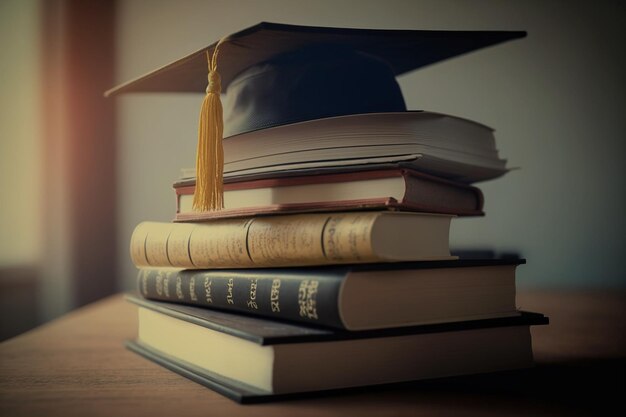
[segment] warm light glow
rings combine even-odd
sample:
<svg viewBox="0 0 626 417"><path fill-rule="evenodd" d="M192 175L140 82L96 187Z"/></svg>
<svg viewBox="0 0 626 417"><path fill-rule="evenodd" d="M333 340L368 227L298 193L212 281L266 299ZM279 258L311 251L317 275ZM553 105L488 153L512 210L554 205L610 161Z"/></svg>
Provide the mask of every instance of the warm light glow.
<svg viewBox="0 0 626 417"><path fill-rule="evenodd" d="M42 235L41 224L42 186L41 182L42 146L41 133L40 32L40 3L35 0L7 0L0 2L0 89L0 171L0 268L35 264L40 260Z"/></svg>

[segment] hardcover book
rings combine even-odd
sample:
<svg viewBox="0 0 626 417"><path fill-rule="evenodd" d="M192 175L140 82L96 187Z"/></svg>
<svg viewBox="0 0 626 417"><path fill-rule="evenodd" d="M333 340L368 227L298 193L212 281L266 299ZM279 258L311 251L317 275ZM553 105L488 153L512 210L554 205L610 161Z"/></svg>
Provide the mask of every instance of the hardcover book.
<svg viewBox="0 0 626 417"><path fill-rule="evenodd" d="M224 140L224 176L272 172L294 169L407 160L415 169L446 178L468 183L496 178L506 173L506 160L499 158L492 129L476 122L454 116L422 111L347 115L308 121L270 128L233 136Z"/></svg>
<svg viewBox="0 0 626 417"><path fill-rule="evenodd" d="M289 176L269 177L252 179L248 176L241 179L233 178L225 183L224 196L224 210L206 213L200 213L193 210L192 205L195 188L195 178L182 179L174 184L177 201L176 221L200 221L206 219L263 215L292 212L307 212L369 210L382 209L438 213L473 216L482 215L483 199L482 193L478 188L428 175L411 169L395 167L384 168L379 166L378 169L363 169L346 172L304 173L298 170L291 172Z"/></svg>
<svg viewBox="0 0 626 417"><path fill-rule="evenodd" d="M532 352L529 325L547 324L547 318L540 314L528 313L515 317L361 332L346 332L300 326L195 307L149 301L131 296L129 300L139 306L139 330L137 339L126 344L130 349L174 371L239 402L253 402L273 400L291 394L388 383L525 368L532 366Z"/></svg>
<svg viewBox="0 0 626 417"><path fill-rule="evenodd" d="M515 267L524 261L483 260L451 261L339 266L333 267L262 269L206 270L141 269L138 274L138 290L145 298L210 308L350 330L361 330L407 326L433 323L462 321L519 315L515 303Z"/></svg>
<svg viewBox="0 0 626 417"><path fill-rule="evenodd" d="M131 238L131 258L137 267L173 267L197 269L305 266L310 265L456 259L449 252L449 227L452 216L420 213L392 212L379 212L316 213L233 219L218 219L203 223L171 223L143 222L136 227Z"/></svg>

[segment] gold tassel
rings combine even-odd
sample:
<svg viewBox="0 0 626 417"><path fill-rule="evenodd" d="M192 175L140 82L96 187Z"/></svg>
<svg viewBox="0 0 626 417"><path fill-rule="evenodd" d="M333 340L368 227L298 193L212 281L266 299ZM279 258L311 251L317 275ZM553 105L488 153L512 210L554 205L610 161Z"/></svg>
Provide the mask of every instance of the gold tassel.
<svg viewBox="0 0 626 417"><path fill-rule="evenodd" d="M213 51L212 58L206 50L208 69L208 84L199 117L198 142L196 161L196 183L193 202L193 210L202 212L219 210L223 209L223 177L224 157L222 140L223 136L223 111L220 97L221 91L221 78L217 70L217 61L218 49L223 40L220 40Z"/></svg>

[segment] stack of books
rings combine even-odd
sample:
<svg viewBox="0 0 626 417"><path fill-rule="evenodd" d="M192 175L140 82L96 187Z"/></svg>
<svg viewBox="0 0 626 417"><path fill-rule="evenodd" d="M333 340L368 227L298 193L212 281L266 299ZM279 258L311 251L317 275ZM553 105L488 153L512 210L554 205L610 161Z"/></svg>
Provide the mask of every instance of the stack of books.
<svg viewBox="0 0 626 417"><path fill-rule="evenodd" d="M228 111L223 125L229 130L223 142L224 210L197 212L191 208L196 185L194 170L186 172L174 185L177 207L174 223L144 222L135 227L131 240L131 258L138 269L139 294L128 297L139 309L139 336L127 346L149 359L240 402L254 402L303 393L524 368L532 365L531 325L548 323L542 314L517 311L515 300L515 269L524 260L458 259L449 252L449 228L455 217L483 215L483 194L472 183L505 175L507 162L499 158L492 129L467 119L423 111L407 111L395 75L475 49L523 36L522 32L383 31L303 27L264 23L225 38L219 64ZM200 74L206 80L206 57L214 69L219 43L115 89L119 91L198 91ZM203 109L216 101L219 81L212 68ZM214 142L202 142L207 129L201 130L199 147L202 158ZM220 164L210 165L210 179L221 178Z"/></svg>
<svg viewBox="0 0 626 417"><path fill-rule="evenodd" d="M490 168L440 158L440 164L454 167L449 173L423 169L420 159L308 169L294 168L267 170L261 175L227 175L224 211L197 214L190 210L194 178L184 178L174 184L177 202L176 223L143 222L136 227L131 242L131 256L139 270L138 285L141 295L128 298L139 306L139 337L128 346L158 363L240 401L257 401L295 393L523 368L533 365L529 325L546 323L542 315L517 311L515 301L515 269L523 260L462 260L450 255L448 236L451 220L456 216L482 214L483 197L479 189L449 177L470 178ZM476 129L479 124L438 114L440 119L454 119L458 130L448 132L452 138L466 137L463 127ZM476 139L478 147L494 143L491 129L481 127L485 144ZM451 142L444 137L436 138L441 147ZM378 129L398 130L383 123ZM353 126L354 137L364 132ZM413 135L415 142L429 140Z"/></svg>

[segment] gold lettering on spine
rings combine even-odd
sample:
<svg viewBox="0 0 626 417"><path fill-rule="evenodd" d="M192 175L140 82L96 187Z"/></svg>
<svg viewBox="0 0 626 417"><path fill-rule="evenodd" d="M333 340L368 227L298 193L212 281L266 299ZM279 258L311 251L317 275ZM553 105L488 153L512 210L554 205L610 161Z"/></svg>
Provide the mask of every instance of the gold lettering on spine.
<svg viewBox="0 0 626 417"><path fill-rule="evenodd" d="M156 290L158 296L162 296L163 292L163 277L164 273L160 271L157 274L155 282Z"/></svg>
<svg viewBox="0 0 626 417"><path fill-rule="evenodd" d="M324 247L327 260L340 263L354 261L360 262L371 261L376 261L371 243L371 234L373 226L379 214L375 213L347 213L345 214L333 215L329 220L326 225L323 236Z"/></svg>
<svg viewBox="0 0 626 417"><path fill-rule="evenodd" d="M191 259L196 268L242 268L254 265L248 255L246 248L246 237L248 230L249 220L245 219L230 220L224 220L215 221L208 224L200 224L195 227L189 241L189 251L191 255Z"/></svg>
<svg viewBox="0 0 626 417"><path fill-rule="evenodd" d="M212 304L213 303L212 294L212 281L209 277L205 277L204 280L205 300L208 304Z"/></svg>
<svg viewBox="0 0 626 417"><path fill-rule="evenodd" d="M164 277L163 278L163 282L162 287L163 285L163 291L165 295L165 297L169 299L170 297L169 282L171 274L172 273L166 273Z"/></svg>
<svg viewBox="0 0 626 417"><path fill-rule="evenodd" d="M280 293L280 289L281 283L280 279L273 279L271 289L270 295L270 299L271 311L275 313L281 312L280 311L279 299Z"/></svg>
<svg viewBox="0 0 626 417"><path fill-rule="evenodd" d="M195 292L195 277L191 277L190 281L189 282L189 289L190 297L192 301L197 301L197 296Z"/></svg>
<svg viewBox="0 0 626 417"><path fill-rule="evenodd" d="M183 300L184 298L184 296L182 288L182 281L181 277L177 277L176 280L176 295L179 300Z"/></svg>
<svg viewBox="0 0 626 417"><path fill-rule="evenodd" d="M325 263L321 240L322 232L328 215L318 214L309 214L305 215L295 215L260 218L255 218L249 229L248 240L248 246L252 260L259 266L268 266L311 265Z"/></svg>
<svg viewBox="0 0 626 417"><path fill-rule="evenodd" d="M256 302L257 288L258 279L251 279L250 284L249 297L249 301L248 299L247 304L248 308L254 309L258 309L258 306Z"/></svg>
<svg viewBox="0 0 626 417"><path fill-rule="evenodd" d="M318 319L317 306L316 298L318 293L319 281L315 280L303 280L300 284L298 293L299 315L309 319Z"/></svg>
<svg viewBox="0 0 626 417"><path fill-rule="evenodd" d="M231 278L230 278L227 283L227 303L232 305L233 303L234 305L234 297L233 293L234 285L234 280Z"/></svg>

